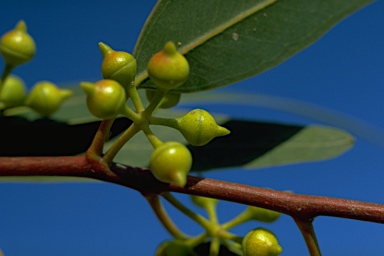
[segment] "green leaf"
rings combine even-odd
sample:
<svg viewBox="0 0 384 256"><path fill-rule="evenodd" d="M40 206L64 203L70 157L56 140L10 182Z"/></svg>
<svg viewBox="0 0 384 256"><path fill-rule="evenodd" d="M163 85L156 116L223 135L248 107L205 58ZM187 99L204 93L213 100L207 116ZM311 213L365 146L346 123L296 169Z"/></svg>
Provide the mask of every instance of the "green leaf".
<svg viewBox="0 0 384 256"><path fill-rule="evenodd" d="M264 123L249 121L231 120L223 125L232 131L229 136L216 139L201 149L190 147L192 154L197 161L194 161L193 170L198 171L203 171L220 168L236 167L255 168L323 160L335 157L349 149L353 144L354 139L347 133L341 130L328 127L312 126L287 125L271 123Z"/></svg>
<svg viewBox="0 0 384 256"><path fill-rule="evenodd" d="M177 89L178 92L193 92L211 89L230 84L255 75L271 68L277 65L312 43L343 18L372 1L368 0L276 0L224 0L187 0L181 1L161 0L156 5L144 27L134 50L134 54L138 61L138 74L136 82L141 83L140 88L154 88L146 73L146 66L151 56L162 48L166 41L173 41L179 45L179 51L186 55L191 67L190 79L184 85Z"/></svg>
<svg viewBox="0 0 384 256"><path fill-rule="evenodd" d="M335 157L341 154L350 148L353 144L354 139L347 133L341 130L333 128L320 126L313 126L291 125L230 119L226 117L219 118L215 117L218 123L231 130L231 134L227 136L216 138L206 145L201 147L188 146L192 153L194 159L192 169L192 171L203 171L233 167L254 168L323 160ZM116 162L134 166L147 167L150 156L154 149L141 132L124 146L115 159ZM166 127L153 127L154 133L160 138L165 141L178 141L188 144L179 132ZM107 147L111 145L114 140L107 142Z"/></svg>
<svg viewBox="0 0 384 256"><path fill-rule="evenodd" d="M232 167L240 167L251 168L323 160L337 156L350 148L353 143L353 138L347 133L337 129L319 126L287 125L249 120L238 120L225 116L215 115L216 121L231 130L231 135L215 139L207 145L202 147L195 147L188 145L194 157L193 171L202 171ZM25 117L1 117L0 134L8 134L3 139L3 144L9 146L0 148L0 155L4 156L9 155L68 155L79 154L85 151L89 145L99 125L100 121L90 115L86 107L84 94L80 89L74 88L75 96L67 101L53 119L42 119L27 110L23 111ZM134 166L146 167L153 149L143 133L139 133L123 147L115 159L116 162ZM195 104L207 102L237 104L240 97L246 105L253 98L249 95L218 93L200 93L183 95L183 102ZM188 144L179 132L168 127L152 126L154 133L163 141L176 140ZM26 181L45 182L80 181L76 178L64 179L60 177L49 178L41 177L33 178L17 177L0 179L0 181L11 181L22 182ZM125 118L118 118L114 123L111 133L111 138L115 137L128 127L132 122ZM180 109L164 110L159 109L154 115L164 117L180 117L186 113ZM106 143L106 150L115 141L112 139Z"/></svg>

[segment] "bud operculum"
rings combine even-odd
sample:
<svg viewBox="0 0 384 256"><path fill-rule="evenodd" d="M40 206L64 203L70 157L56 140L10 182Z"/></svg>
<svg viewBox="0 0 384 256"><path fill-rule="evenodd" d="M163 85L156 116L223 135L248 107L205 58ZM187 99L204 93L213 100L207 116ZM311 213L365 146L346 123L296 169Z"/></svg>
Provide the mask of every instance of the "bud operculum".
<svg viewBox="0 0 384 256"><path fill-rule="evenodd" d="M56 112L64 101L74 94L71 90L63 89L59 89L56 85L52 83L47 81L43 81L36 84L26 99L25 104L33 109L40 114L44 116L49 116Z"/></svg>
<svg viewBox="0 0 384 256"><path fill-rule="evenodd" d="M27 95L27 92L26 87L23 81L18 77L11 75L6 78L1 87L0 96L0 109L8 108L22 105Z"/></svg>
<svg viewBox="0 0 384 256"><path fill-rule="evenodd" d="M19 22L14 29L8 32L2 36L0 43L0 50L3 57L7 65L14 66L20 65L25 63L29 61L34 57L36 49L35 48L35 43L32 37L27 33L27 29L26 25L24 21L19 21Z"/></svg>
<svg viewBox="0 0 384 256"><path fill-rule="evenodd" d="M108 79L104 79L106 80L101 80L95 83L85 82L81 83L81 87L87 96L87 105L90 112L95 116L102 119L110 119L114 118L119 114L120 114L125 105L126 99L126 94L124 89L118 82Z"/></svg>
<svg viewBox="0 0 384 256"><path fill-rule="evenodd" d="M104 79L111 79L116 81L125 87L130 86L134 80L136 75L137 66L136 59L130 54L126 52L120 51L115 51L107 45L103 43L99 43L99 47L101 52L102 52L103 58L101 69L102 73Z"/></svg>
<svg viewBox="0 0 384 256"><path fill-rule="evenodd" d="M214 138L216 137L228 135L230 132L229 130L221 126L217 125L214 119L207 111L200 109L196 109L191 111L182 117L176 119L178 123L178 127L177 128L183 135L191 145L198 146L206 145L208 143Z"/></svg>
<svg viewBox="0 0 384 256"><path fill-rule="evenodd" d="M159 180L163 182L176 184L182 187L186 185L187 179L187 175L191 169L192 163L192 157L190 152L186 146L178 142L169 141L171 142L166 142L157 147L152 154L150 160L150 168L154 176Z"/></svg>
<svg viewBox="0 0 384 256"><path fill-rule="evenodd" d="M263 228L257 228L250 231L243 239L242 245L243 249L244 256L276 256L282 253L282 249L278 242L276 237L270 230Z"/></svg>
<svg viewBox="0 0 384 256"><path fill-rule="evenodd" d="M157 87L159 89L167 91L174 89L182 85L187 79L189 75L189 65L187 61L183 55L177 52L176 45L172 42L167 42L164 47L161 51L153 55L148 64L148 74L150 78Z"/></svg>

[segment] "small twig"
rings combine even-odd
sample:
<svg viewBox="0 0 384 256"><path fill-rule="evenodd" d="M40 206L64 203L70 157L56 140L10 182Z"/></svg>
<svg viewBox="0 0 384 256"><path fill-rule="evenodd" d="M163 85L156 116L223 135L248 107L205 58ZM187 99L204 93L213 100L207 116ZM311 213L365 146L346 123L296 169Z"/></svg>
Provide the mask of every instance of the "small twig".
<svg viewBox="0 0 384 256"><path fill-rule="evenodd" d="M144 195L145 199L146 198L153 210L159 220L165 228L174 238L183 240L187 238L187 236L181 232L170 218L166 211L165 210L158 195Z"/></svg>
<svg viewBox="0 0 384 256"><path fill-rule="evenodd" d="M248 211L244 211L232 219L226 222L221 225L223 229L228 230L233 228L234 227L244 223L247 218L248 220L249 213Z"/></svg>
<svg viewBox="0 0 384 256"><path fill-rule="evenodd" d="M211 222L202 216L189 209L185 206L169 193L165 193L161 195L171 204L177 209L179 210L191 219L193 220L204 228L208 231L211 231Z"/></svg>
<svg viewBox="0 0 384 256"><path fill-rule="evenodd" d="M128 140L129 140L136 134L140 131L140 128L134 123L132 123L128 129L124 131L124 132L112 145L103 157L103 159L106 163L110 165L117 154L125 144Z"/></svg>
<svg viewBox="0 0 384 256"><path fill-rule="evenodd" d="M217 237L213 237L210 244L209 256L218 256L220 251L220 239Z"/></svg>
<svg viewBox="0 0 384 256"><path fill-rule="evenodd" d="M99 157L102 157L104 144L107 139L108 138L110 129L115 119L108 119L102 121L95 135L91 145L88 150L87 152L91 158L96 156Z"/></svg>
<svg viewBox="0 0 384 256"><path fill-rule="evenodd" d="M319 247L315 232L312 224L313 220L294 218L294 220L300 230L303 237L306 243L309 252L311 256L321 256L320 247Z"/></svg>

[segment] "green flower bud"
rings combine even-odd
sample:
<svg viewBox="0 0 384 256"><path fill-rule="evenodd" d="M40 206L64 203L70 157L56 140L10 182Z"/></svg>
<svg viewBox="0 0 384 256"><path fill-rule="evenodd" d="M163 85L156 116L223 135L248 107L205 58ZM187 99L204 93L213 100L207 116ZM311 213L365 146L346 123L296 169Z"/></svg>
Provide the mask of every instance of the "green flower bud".
<svg viewBox="0 0 384 256"><path fill-rule="evenodd" d="M187 179L187 175L191 168L192 164L192 157L190 152L185 145L178 142L165 142L156 148L150 157L150 161L149 165L152 172L155 177L159 180L163 182L170 183L174 183L182 187L186 185Z"/></svg>
<svg viewBox="0 0 384 256"><path fill-rule="evenodd" d="M18 106L22 105L27 95L27 92L26 87L22 79L18 77L11 75L6 78L6 79L2 85L2 87L0 93L0 109L1 109Z"/></svg>
<svg viewBox="0 0 384 256"><path fill-rule="evenodd" d="M252 219L268 223L276 221L280 216L280 213L278 212L262 208L252 206L248 206L246 211L250 214L249 218Z"/></svg>
<svg viewBox="0 0 384 256"><path fill-rule="evenodd" d="M53 83L47 81L43 81L36 84L26 99L25 104L33 109L40 114L44 116L49 116L58 110L62 103L74 93L70 90L60 89Z"/></svg>
<svg viewBox="0 0 384 256"><path fill-rule="evenodd" d="M150 78L153 82L159 89L167 91L178 87L182 85L187 79L189 75L189 65L187 61L183 55L177 52L176 45L172 42L167 42L164 47L161 51L153 55L148 64L148 73Z"/></svg>
<svg viewBox="0 0 384 256"><path fill-rule="evenodd" d="M278 242L276 236L270 231L264 228L256 228L248 233L243 239L242 245L243 249L244 256L276 256L282 253L282 249Z"/></svg>
<svg viewBox="0 0 384 256"><path fill-rule="evenodd" d="M195 109L188 113L182 117L176 119L177 123L178 123L177 128L191 145L198 146L206 145L209 142L216 137L228 135L230 132L229 130L216 124L214 119L207 111L200 109Z"/></svg>
<svg viewBox="0 0 384 256"><path fill-rule="evenodd" d="M218 200L213 198L203 197L201 196L191 195L191 199L194 204L200 207L205 209L209 208L210 205L214 205L215 206L218 202Z"/></svg>
<svg viewBox="0 0 384 256"><path fill-rule="evenodd" d="M8 32L2 36L0 44L0 50L3 57L7 65L14 66L20 65L25 63L29 61L34 57L35 53L35 43L32 37L27 33L27 29L26 25L24 21L20 21L16 26L15 29Z"/></svg>
<svg viewBox="0 0 384 256"><path fill-rule="evenodd" d="M191 255L191 249L182 242L180 241L174 240L176 241L167 241L162 243L158 248L155 255L158 256L187 256Z"/></svg>
<svg viewBox="0 0 384 256"><path fill-rule="evenodd" d="M101 69L102 75L104 79L111 79L116 81L125 87L131 85L135 78L136 74L137 66L136 59L130 54L126 52L119 51L115 51L107 45L100 42L99 45L100 51L102 52L103 58Z"/></svg>
<svg viewBox="0 0 384 256"><path fill-rule="evenodd" d="M85 82L81 83L81 87L87 96L87 105L90 112L95 116L102 119L110 119L114 118L121 112L125 105L126 99L126 94L124 88L117 82L113 80L108 79L104 80L101 80L95 83Z"/></svg>
<svg viewBox="0 0 384 256"><path fill-rule="evenodd" d="M180 100L181 95L178 93L167 92L166 94L161 101L158 107L164 109L172 108L173 107L177 105ZM146 94L148 101L151 101L153 99L155 92L151 90L146 90Z"/></svg>

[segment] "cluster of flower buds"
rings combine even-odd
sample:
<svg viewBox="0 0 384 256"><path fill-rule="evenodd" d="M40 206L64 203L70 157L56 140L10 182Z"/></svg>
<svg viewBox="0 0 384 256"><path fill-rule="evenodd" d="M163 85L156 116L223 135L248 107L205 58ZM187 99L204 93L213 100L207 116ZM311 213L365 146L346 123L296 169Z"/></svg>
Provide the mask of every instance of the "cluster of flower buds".
<svg viewBox="0 0 384 256"><path fill-rule="evenodd" d="M16 67L30 61L35 55L36 49L34 40L27 32L27 27L24 21L20 21L13 30L6 33L1 37L0 46L0 51L6 65L0 83L0 109L4 109L21 106L27 106L31 108L41 115L48 117L55 113L66 99L72 95L72 91L58 88L55 84L47 81L40 82L36 84L28 95L25 84L22 79L9 73Z"/></svg>

